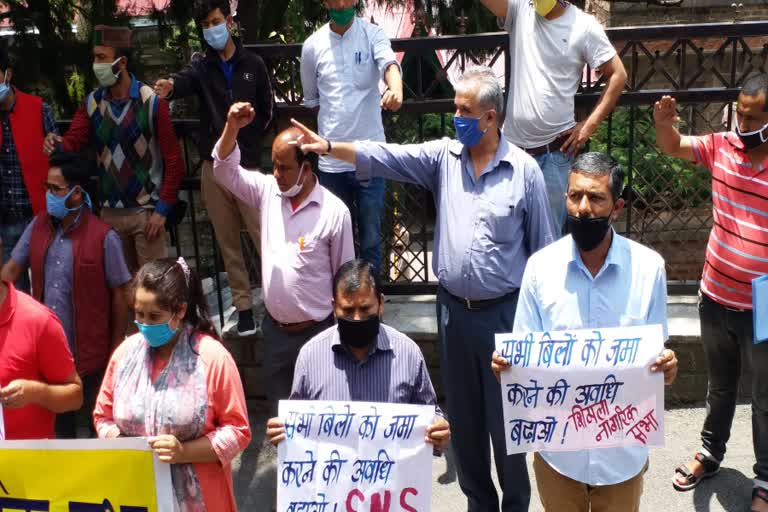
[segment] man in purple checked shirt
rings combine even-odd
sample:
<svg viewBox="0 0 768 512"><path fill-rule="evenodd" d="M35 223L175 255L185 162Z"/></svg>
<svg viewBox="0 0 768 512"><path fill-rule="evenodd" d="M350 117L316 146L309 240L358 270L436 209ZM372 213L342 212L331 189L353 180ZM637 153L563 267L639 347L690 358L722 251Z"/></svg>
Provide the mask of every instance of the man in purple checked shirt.
<svg viewBox="0 0 768 512"><path fill-rule="evenodd" d="M90 418L111 351L123 341L129 318L125 286L131 279L123 254L121 239L114 230L92 213L90 197L86 191L91 180L90 166L79 155L71 153L54 153L50 158L50 167L46 182L46 212L37 215L27 227L2 270L2 279L14 282L28 267L31 271L33 296L52 310L62 323L77 370L83 382L84 406L78 411L58 415L56 422L57 438L77 438L78 415L86 415L92 438L96 436Z"/></svg>

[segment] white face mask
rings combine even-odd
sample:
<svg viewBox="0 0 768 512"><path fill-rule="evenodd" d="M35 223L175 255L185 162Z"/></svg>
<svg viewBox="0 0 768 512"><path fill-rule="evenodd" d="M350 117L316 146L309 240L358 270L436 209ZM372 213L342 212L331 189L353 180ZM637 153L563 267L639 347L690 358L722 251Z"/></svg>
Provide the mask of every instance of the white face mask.
<svg viewBox="0 0 768 512"><path fill-rule="evenodd" d="M108 63L93 63L93 71L99 83L102 87L111 87L117 82L120 72L114 73L113 70L114 66L119 62L122 57L120 57L110 64Z"/></svg>
<svg viewBox="0 0 768 512"><path fill-rule="evenodd" d="M281 197L290 198L294 198L300 193L303 188L303 183L300 183L303 172L304 166L302 165L296 182L293 186L286 191L280 191Z"/></svg>

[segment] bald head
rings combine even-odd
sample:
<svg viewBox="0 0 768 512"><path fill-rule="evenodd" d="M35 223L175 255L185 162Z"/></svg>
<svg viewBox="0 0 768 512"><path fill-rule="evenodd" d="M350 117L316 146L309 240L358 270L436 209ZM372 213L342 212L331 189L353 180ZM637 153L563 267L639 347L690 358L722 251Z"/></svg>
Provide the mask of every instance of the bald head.
<svg viewBox="0 0 768 512"><path fill-rule="evenodd" d="M273 172L280 188L284 191L291 187L298 179L302 180L307 179L313 180L312 173L313 166L311 159L311 155L305 155L299 148L299 139L303 133L295 127L291 127L284 130L277 135L273 143L272 150ZM299 176L299 171L305 166L305 171L302 176Z"/></svg>
<svg viewBox="0 0 768 512"><path fill-rule="evenodd" d="M283 158L295 158L297 164L304 158L298 158L301 153L299 148L298 141L302 133L300 130L294 127L290 127L277 135L273 143L273 159L276 154L278 154Z"/></svg>

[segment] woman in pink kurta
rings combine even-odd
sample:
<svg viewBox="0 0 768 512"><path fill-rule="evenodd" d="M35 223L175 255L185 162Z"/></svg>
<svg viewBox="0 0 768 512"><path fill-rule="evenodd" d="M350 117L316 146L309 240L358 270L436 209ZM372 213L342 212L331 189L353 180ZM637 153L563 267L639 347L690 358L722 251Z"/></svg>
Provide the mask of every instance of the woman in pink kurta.
<svg viewBox="0 0 768 512"><path fill-rule="evenodd" d="M136 275L133 290L136 322L140 332L129 338L116 349L110 360L94 411L94 422L100 438L147 437L150 446L162 461L170 464L176 507L179 512L227 512L236 510L231 473L231 460L250 443L251 436L241 380L233 358L217 339L209 317L200 282L183 260L164 259L146 264Z"/></svg>

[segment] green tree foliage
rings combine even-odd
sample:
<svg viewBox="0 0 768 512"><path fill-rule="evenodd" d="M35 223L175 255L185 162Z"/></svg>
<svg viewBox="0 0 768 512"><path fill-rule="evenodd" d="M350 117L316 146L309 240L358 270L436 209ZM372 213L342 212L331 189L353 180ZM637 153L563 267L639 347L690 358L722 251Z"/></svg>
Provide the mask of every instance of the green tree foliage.
<svg viewBox="0 0 768 512"><path fill-rule="evenodd" d="M656 136L650 107L619 107L614 112L610 121L604 121L596 131L590 142L590 150L610 153L628 173L631 168L634 206L638 208L649 208L659 211L701 206L709 199L710 187L710 179L707 171L688 162L661 154L655 144ZM625 186L630 187L629 183L625 181Z"/></svg>
<svg viewBox="0 0 768 512"><path fill-rule="evenodd" d="M14 61L15 83L24 86L44 95L57 109L59 114L69 114L82 98L77 96L86 89L82 80L90 80L91 48L90 44L92 27L99 23L114 23L125 20L115 12L115 0L5 0L9 10L0 16L10 21L17 34L10 39L10 52Z"/></svg>
<svg viewBox="0 0 768 512"><path fill-rule="evenodd" d="M56 109L59 116L70 116L82 100L82 95L95 85L91 70L91 39L93 26L101 23L116 24L128 24L128 15L117 11L117 0L5 0L10 9L0 19L9 19L17 34L6 41L17 64L15 83L28 90L43 95ZM238 16L247 42L266 41L301 42L328 18L322 0L240 0L238 10ZM168 9L151 15L160 25L161 46L175 54L180 63L188 61L191 52L201 48L201 34L194 21L194 12L197 2L188 0L171 0ZM415 0L414 8L424 10L427 23L445 33L456 33L459 20L463 12L467 32L497 30L496 22L487 10L479 6L475 0ZM395 6L411 0L367 0L371 3ZM362 9L366 4L361 0L357 8ZM134 64L141 59L135 57Z"/></svg>

